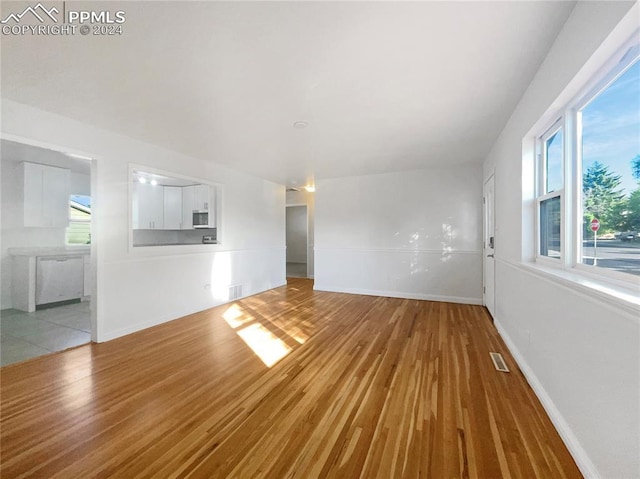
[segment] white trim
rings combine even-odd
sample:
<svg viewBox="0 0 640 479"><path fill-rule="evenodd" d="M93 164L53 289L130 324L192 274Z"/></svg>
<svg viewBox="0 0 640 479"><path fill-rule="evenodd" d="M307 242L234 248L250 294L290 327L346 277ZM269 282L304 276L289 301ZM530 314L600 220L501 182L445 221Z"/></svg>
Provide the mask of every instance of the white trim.
<svg viewBox="0 0 640 479"><path fill-rule="evenodd" d="M317 291L345 293L351 294L394 298L422 300L453 303L479 305L482 305L482 297L478 298L438 295L419 293L413 293L397 291L372 290L357 288L346 288L319 284L316 282L313 289Z"/></svg>
<svg viewBox="0 0 640 479"><path fill-rule="evenodd" d="M405 249L383 248L356 248L334 247L319 247L315 246L313 251L334 251L357 252L380 252L403 253L415 253L436 254L440 255L445 254L462 254L481 255L483 250L462 250L444 251L441 249Z"/></svg>
<svg viewBox="0 0 640 479"><path fill-rule="evenodd" d="M586 478L593 479L599 478L600 476L595 466L584 449L573 431L539 380L497 318L493 321L496 328L529 384L540 401L542 405L572 456L581 472Z"/></svg>
<svg viewBox="0 0 640 479"><path fill-rule="evenodd" d="M210 248L217 245L189 244L183 245L170 245L159 248L155 246L143 247L136 247L136 250L144 250L148 252L161 249L163 254L148 254L132 255L128 257L120 259L107 261L103 264L115 264L148 261L183 258L186 255L197 255L206 256L214 254L227 253L249 253L269 251L286 251L286 246L266 246L262 248L232 249L224 249ZM190 246L195 248L185 249Z"/></svg>

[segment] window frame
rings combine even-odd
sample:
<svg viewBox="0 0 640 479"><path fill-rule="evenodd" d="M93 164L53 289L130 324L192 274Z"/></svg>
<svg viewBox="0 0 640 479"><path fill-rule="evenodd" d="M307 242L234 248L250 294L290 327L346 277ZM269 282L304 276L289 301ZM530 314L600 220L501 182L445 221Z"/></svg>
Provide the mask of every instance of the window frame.
<svg viewBox="0 0 640 479"><path fill-rule="evenodd" d="M534 230L535 238L535 261L542 265L571 270L590 277L611 280L623 284L637 284L638 277L630 273L624 273L610 269L582 263L582 219L583 215L582 200L582 110L586 107L636 63L640 61L640 30L637 30L591 78L584 87L558 110L559 115L554 115L555 121L544 124L544 128L538 128L542 133L535 136L535 172L534 176L535 224ZM561 261L540 254L540 203L559 194L561 205ZM546 194L546 141L562 128L563 134L563 188Z"/></svg>
<svg viewBox="0 0 640 479"><path fill-rule="evenodd" d="M545 264L557 266L563 264L565 257L565 247L564 242L565 238L564 217L564 195L562 190L556 190L536 198L536 260ZM541 217L540 213L541 203L545 201L559 196L560 202L560 257L558 258L541 254L541 222Z"/></svg>
<svg viewBox="0 0 640 479"><path fill-rule="evenodd" d="M565 121L563 115L558 118L554 123L550 125L538 139L537 143L538 173L539 176L536 190L537 196L549 194L564 189L564 186L562 188L548 192L546 191L548 176L547 172L548 156L547 142L560 131L562 132L562 143L561 147L562 151L562 185L565 181L565 172L564 170L566 154L566 150L565 146L566 140Z"/></svg>
<svg viewBox="0 0 640 479"><path fill-rule="evenodd" d="M549 139L555 135L558 131L562 131L562 166L563 182L564 184L565 172L564 170L566 154L565 148L566 138L566 132L564 122L564 116L560 116L549 126L544 131L536 140L535 151L536 162L535 189L535 259L539 262L550 265L556 265L563 264L566 256L565 237L565 210L564 187L550 192L546 192L547 178L547 143ZM549 257L541 254L541 240L540 236L541 232L541 219L540 210L542 202L555 197L560 197L560 258Z"/></svg>

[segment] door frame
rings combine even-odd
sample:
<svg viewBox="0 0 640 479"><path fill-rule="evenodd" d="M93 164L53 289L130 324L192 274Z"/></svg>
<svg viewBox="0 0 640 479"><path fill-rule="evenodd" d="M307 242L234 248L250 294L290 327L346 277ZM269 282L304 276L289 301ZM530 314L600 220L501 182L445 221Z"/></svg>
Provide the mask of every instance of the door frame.
<svg viewBox="0 0 640 479"><path fill-rule="evenodd" d="M305 256L306 260L306 278L309 279L309 208L308 204L304 203L295 203L291 204L285 204L285 277L286 275L286 262L287 264L286 255L286 247L287 249L286 240L286 208L295 207L305 207L305 216L306 238Z"/></svg>
<svg viewBox="0 0 640 479"><path fill-rule="evenodd" d="M99 155L56 143L39 140L29 137L0 132L0 139L51 150L83 158L90 162L90 178L92 205L92 213L90 233L91 237L90 253L91 265L91 341L96 344L102 336L102 314L100 314L99 287L102 283L99 257L103 253L99 247L100 227L98 219L100 210L99 203L99 185L98 178L100 166L103 160Z"/></svg>

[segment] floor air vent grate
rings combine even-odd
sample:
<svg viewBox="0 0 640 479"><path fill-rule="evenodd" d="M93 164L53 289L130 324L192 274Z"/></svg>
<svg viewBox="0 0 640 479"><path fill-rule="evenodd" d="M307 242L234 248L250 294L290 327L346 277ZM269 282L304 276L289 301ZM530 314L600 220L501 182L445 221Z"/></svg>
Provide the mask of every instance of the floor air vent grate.
<svg viewBox="0 0 640 479"><path fill-rule="evenodd" d="M503 372L510 372L503 357L500 353L494 352L490 352L490 355L493 362L496 370Z"/></svg>
<svg viewBox="0 0 640 479"><path fill-rule="evenodd" d="M242 287L241 283L236 285L231 285L229 288L229 300L234 300L239 298L242 297Z"/></svg>

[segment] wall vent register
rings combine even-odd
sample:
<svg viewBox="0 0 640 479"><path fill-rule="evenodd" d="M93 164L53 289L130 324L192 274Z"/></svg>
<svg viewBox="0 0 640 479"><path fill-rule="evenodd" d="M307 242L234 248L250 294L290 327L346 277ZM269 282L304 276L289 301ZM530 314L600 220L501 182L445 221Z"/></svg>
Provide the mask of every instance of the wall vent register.
<svg viewBox="0 0 640 479"><path fill-rule="evenodd" d="M494 352L490 352L490 356L493 362L494 366L497 371L504 372L510 372L503 357L500 353Z"/></svg>

